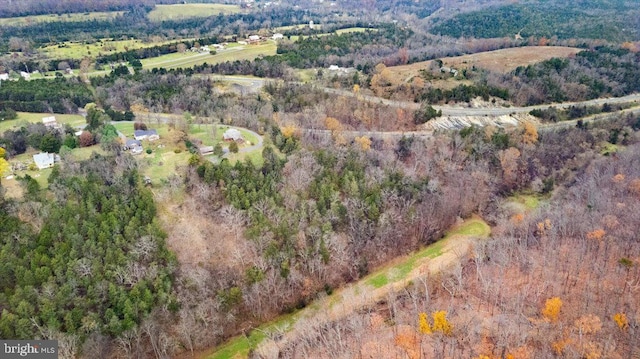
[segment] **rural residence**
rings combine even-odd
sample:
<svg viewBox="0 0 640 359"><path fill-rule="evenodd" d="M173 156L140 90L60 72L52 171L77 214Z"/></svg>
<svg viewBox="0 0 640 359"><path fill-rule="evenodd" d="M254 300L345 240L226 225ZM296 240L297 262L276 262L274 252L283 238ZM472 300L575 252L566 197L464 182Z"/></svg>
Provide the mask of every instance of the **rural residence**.
<svg viewBox="0 0 640 359"><path fill-rule="evenodd" d="M242 135L239 130L231 128L224 132L223 136L223 140L226 141L231 142L231 141L240 143L244 142L244 137L243 139Z"/></svg>
<svg viewBox="0 0 640 359"><path fill-rule="evenodd" d="M38 153L40 154L33 155L33 159L36 165L40 170L53 167L54 165L55 159L55 155L51 153Z"/></svg>
<svg viewBox="0 0 640 359"><path fill-rule="evenodd" d="M159 139L160 138L156 130L135 130L134 132L134 136L135 140L141 141L143 140L154 141Z"/></svg>

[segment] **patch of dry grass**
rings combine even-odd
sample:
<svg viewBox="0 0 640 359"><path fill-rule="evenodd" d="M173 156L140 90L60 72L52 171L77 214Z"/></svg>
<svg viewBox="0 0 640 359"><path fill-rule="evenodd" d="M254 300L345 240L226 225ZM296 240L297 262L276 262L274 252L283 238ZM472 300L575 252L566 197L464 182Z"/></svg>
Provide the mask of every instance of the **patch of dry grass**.
<svg viewBox="0 0 640 359"><path fill-rule="evenodd" d="M507 73L514 70L519 66L526 66L553 58L564 58L572 56L583 50L571 47L549 46L528 46L523 47L510 48L453 57L442 58L443 65L457 69L470 68L474 66L496 72ZM407 65L388 67L394 78L403 79L408 79L419 74L420 70L430 68L435 61L431 60Z"/></svg>

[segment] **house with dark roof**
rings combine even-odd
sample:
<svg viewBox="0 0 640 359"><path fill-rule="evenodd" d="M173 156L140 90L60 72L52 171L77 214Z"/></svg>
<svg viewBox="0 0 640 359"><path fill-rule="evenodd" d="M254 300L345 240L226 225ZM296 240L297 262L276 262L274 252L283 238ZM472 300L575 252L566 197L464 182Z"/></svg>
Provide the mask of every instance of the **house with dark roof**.
<svg viewBox="0 0 640 359"><path fill-rule="evenodd" d="M142 144L140 140L130 139L126 139L124 148L125 152L127 150L131 152L133 154L139 154L143 152Z"/></svg>
<svg viewBox="0 0 640 359"><path fill-rule="evenodd" d="M156 130L135 130L134 132L134 136L135 140L141 141L143 140L154 141L159 139L160 138Z"/></svg>

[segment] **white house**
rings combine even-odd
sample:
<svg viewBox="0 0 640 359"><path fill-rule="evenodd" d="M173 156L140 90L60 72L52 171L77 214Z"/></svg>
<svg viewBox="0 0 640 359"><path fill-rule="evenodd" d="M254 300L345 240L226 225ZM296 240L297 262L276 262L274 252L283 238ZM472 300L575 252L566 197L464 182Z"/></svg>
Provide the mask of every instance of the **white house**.
<svg viewBox="0 0 640 359"><path fill-rule="evenodd" d="M33 159L36 165L40 170L53 167L54 166L55 158L54 154L48 153L38 153L40 154L33 155Z"/></svg>
<svg viewBox="0 0 640 359"><path fill-rule="evenodd" d="M0 76L0 81L5 81L9 80L9 74L7 73L1 73Z"/></svg>
<svg viewBox="0 0 640 359"><path fill-rule="evenodd" d="M58 127L57 121L55 117L56 116L51 116L47 117L43 117L42 120L43 124L47 127L56 128Z"/></svg>
<svg viewBox="0 0 640 359"><path fill-rule="evenodd" d="M224 141L228 141L243 142L244 140L239 130L231 128L232 129L229 129L223 133L223 139Z"/></svg>
<svg viewBox="0 0 640 359"><path fill-rule="evenodd" d="M20 74L20 76L24 78L25 80L29 80L31 75L27 72L21 71Z"/></svg>
<svg viewBox="0 0 640 359"><path fill-rule="evenodd" d="M272 39L274 40L278 40L283 39L284 35L280 33L276 33L272 35Z"/></svg>
<svg viewBox="0 0 640 359"><path fill-rule="evenodd" d="M258 42L261 40L260 36L258 35L250 35L248 39L249 43Z"/></svg>

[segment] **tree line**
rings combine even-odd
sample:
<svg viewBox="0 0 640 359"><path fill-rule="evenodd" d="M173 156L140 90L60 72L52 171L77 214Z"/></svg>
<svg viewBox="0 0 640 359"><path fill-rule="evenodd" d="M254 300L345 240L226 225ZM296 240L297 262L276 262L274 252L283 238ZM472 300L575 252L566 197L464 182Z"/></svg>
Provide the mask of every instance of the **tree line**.
<svg viewBox="0 0 640 359"><path fill-rule="evenodd" d="M71 113L76 112L79 107L83 107L88 103L93 101L93 95L86 85L78 79L67 79L58 77L52 80L44 79L40 79L28 81L21 79L17 81L4 81L0 87L0 110L11 109L15 111L36 112Z"/></svg>

